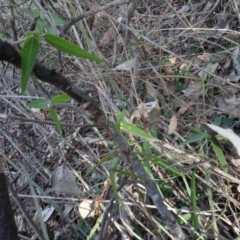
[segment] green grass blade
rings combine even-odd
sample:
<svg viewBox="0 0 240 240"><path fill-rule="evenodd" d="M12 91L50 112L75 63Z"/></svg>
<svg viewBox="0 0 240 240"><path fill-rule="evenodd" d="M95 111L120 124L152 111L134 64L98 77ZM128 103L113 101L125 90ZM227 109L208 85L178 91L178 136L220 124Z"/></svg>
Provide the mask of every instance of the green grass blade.
<svg viewBox="0 0 240 240"><path fill-rule="evenodd" d="M200 141L204 138L207 137L208 133L204 132L200 132L202 133L197 134L181 143L180 142L180 146L183 145L195 142Z"/></svg>
<svg viewBox="0 0 240 240"><path fill-rule="evenodd" d="M215 153L219 160L220 164L222 168L225 172L228 172L228 164L223 153L221 146L216 138L217 137L211 136L210 141L211 139L211 144Z"/></svg>
<svg viewBox="0 0 240 240"><path fill-rule="evenodd" d="M131 133L140 137L141 137L152 140L155 138L150 134L143 130L139 128L133 124L126 122L122 121L121 123L120 121L120 128L121 130L125 130L126 132Z"/></svg>
<svg viewBox="0 0 240 240"><path fill-rule="evenodd" d="M113 193L116 203L117 207L118 214L119 213L120 207L120 205L119 198L117 190L117 186L114 173L113 171L110 171L110 177Z"/></svg>
<svg viewBox="0 0 240 240"><path fill-rule="evenodd" d="M196 171L195 168L192 173L191 184L191 196L192 210L193 214L192 212L192 224L195 229L198 229L199 225L198 217L196 213L197 211L197 202L196 183L196 179L195 175ZM195 233L194 235L194 239L197 239L197 235Z"/></svg>
<svg viewBox="0 0 240 240"><path fill-rule="evenodd" d="M151 163L155 164L163 168L168 170L169 171L173 174L182 177L184 177L183 173L176 168L172 166L171 165L170 163L166 161L161 159L161 158L153 156L152 154L149 154L141 152L134 152L134 154L139 155L144 158L144 164L149 164L150 160L151 162Z"/></svg>
<svg viewBox="0 0 240 240"><path fill-rule="evenodd" d="M60 122L56 113L52 107L49 107L49 113L55 124L58 131L61 136L62 133L62 131L61 127Z"/></svg>

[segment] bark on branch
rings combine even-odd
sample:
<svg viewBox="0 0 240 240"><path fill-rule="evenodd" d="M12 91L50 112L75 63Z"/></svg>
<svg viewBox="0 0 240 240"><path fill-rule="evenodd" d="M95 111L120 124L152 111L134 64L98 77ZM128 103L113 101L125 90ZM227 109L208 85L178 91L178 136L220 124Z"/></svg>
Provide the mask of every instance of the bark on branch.
<svg viewBox="0 0 240 240"><path fill-rule="evenodd" d="M137 156L132 153L132 150L127 141L123 135L114 128L114 123L109 120L104 113L99 107L98 103L88 96L82 91L78 90L68 79L61 74L56 72L55 70L50 70L45 66L39 62L37 62L34 67L33 72L37 78L44 82L48 83L60 89L66 93L79 103L88 102L88 110L91 114L94 121L96 125L104 127L111 136L114 141L118 143L121 152L126 161L130 163L133 170L140 176L142 183L145 187L148 195L152 200L158 211L161 217L163 222L169 227L171 233L176 239L183 240L187 239L186 235L178 224L177 224L175 216L169 211L164 203L162 198L154 181L150 179L148 174L146 173ZM0 40L0 60L9 62L15 66L21 68L21 56L13 46L7 42Z"/></svg>

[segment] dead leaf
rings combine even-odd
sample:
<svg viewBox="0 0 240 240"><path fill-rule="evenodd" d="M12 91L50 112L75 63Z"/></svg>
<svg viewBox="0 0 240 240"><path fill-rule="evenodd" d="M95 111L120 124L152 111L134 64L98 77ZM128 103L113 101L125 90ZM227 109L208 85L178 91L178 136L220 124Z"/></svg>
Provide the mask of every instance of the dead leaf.
<svg viewBox="0 0 240 240"><path fill-rule="evenodd" d="M205 124L205 125L218 134L226 138L230 141L231 141L231 142L237 151L237 152L240 157L240 137L231 130L233 129L225 129L215 125L211 124Z"/></svg>
<svg viewBox="0 0 240 240"><path fill-rule="evenodd" d="M154 88L152 83L151 83L147 81L145 84L146 88L148 94L155 99L160 98L158 99L162 99L162 97L159 91Z"/></svg>
<svg viewBox="0 0 240 240"><path fill-rule="evenodd" d="M112 69L115 70L124 70L129 71L136 67L140 62L140 61L139 57L135 57L135 58L128 60L119 65Z"/></svg>
<svg viewBox="0 0 240 240"><path fill-rule="evenodd" d="M197 58L198 58L204 62L209 62L212 55L213 54L205 53L201 55L198 55Z"/></svg>
<svg viewBox="0 0 240 240"><path fill-rule="evenodd" d="M180 109L178 111L176 116L178 117L184 114L194 103L195 102L191 101L188 103L182 100L179 100L178 105L179 107L180 105Z"/></svg>
<svg viewBox="0 0 240 240"><path fill-rule="evenodd" d="M238 168L240 167L240 159L235 159L231 158L232 163Z"/></svg>
<svg viewBox="0 0 240 240"><path fill-rule="evenodd" d="M81 190L78 186L75 181L75 178L71 170L66 166L61 165L61 166L54 170L53 174L52 172L51 181L52 189L57 195L64 194L68 195L69 196L79 197Z"/></svg>
<svg viewBox="0 0 240 240"><path fill-rule="evenodd" d="M169 57L168 59L171 64L175 64L177 60L177 57L173 56L175 57Z"/></svg>
<svg viewBox="0 0 240 240"><path fill-rule="evenodd" d="M53 206L47 206L42 212L42 217L44 222L47 222L52 214L53 214L54 210L55 210Z"/></svg>
<svg viewBox="0 0 240 240"><path fill-rule="evenodd" d="M240 106L240 98L236 98L236 97L234 94L233 97L228 99L225 98L224 100L227 104L236 105Z"/></svg>
<svg viewBox="0 0 240 240"><path fill-rule="evenodd" d="M107 47L112 47L113 45L113 41L115 32L115 28L114 27L110 27L108 30L108 31L105 32L103 36L100 40L98 46L98 47L102 48Z"/></svg>
<svg viewBox="0 0 240 240"><path fill-rule="evenodd" d="M232 55L233 65L236 70L239 76L240 74L240 66L238 57L239 55L239 48L235 48L237 49L234 51Z"/></svg>
<svg viewBox="0 0 240 240"><path fill-rule="evenodd" d="M232 118L239 117L240 113L240 109L238 105L235 105L227 104L224 100L222 96L217 98L217 105L219 109L220 110L216 113L219 114L225 113L229 115L229 118Z"/></svg>
<svg viewBox="0 0 240 240"><path fill-rule="evenodd" d="M145 103L140 103L138 107L134 109L130 112L130 120L133 121L135 117L136 118L143 118L147 120L150 124L155 122L159 120L160 113L160 109L158 100L156 100L151 102Z"/></svg>
<svg viewBox="0 0 240 240"><path fill-rule="evenodd" d="M207 71L208 72L213 73L216 71L219 66L219 63L215 63L213 64L211 63L207 65L204 69L204 71L200 71L198 74L198 76L204 80L206 80L208 76ZM207 72L205 72L206 70Z"/></svg>
<svg viewBox="0 0 240 240"><path fill-rule="evenodd" d="M82 219L86 219L85 218L94 216L94 212L93 209L94 211L93 204L91 202L87 201L85 201L81 202L78 206L78 211Z"/></svg>
<svg viewBox="0 0 240 240"><path fill-rule="evenodd" d="M193 92L194 94L194 96L196 96L200 94L201 94L201 90L202 86L200 83L197 83L191 82L185 90L182 90L182 91L186 97L193 96Z"/></svg>
<svg viewBox="0 0 240 240"><path fill-rule="evenodd" d="M171 118L170 123L168 129L168 135L173 134L175 131L177 127L177 119L175 115L175 113Z"/></svg>

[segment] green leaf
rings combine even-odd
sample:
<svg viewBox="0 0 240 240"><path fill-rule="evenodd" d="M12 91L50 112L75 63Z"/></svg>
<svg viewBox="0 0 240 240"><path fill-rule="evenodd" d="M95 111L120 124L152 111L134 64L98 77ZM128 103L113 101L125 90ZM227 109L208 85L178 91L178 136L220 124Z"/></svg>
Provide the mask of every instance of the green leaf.
<svg viewBox="0 0 240 240"><path fill-rule="evenodd" d="M51 101L53 104L62 103L63 103L71 99L71 98L68 94L64 93L63 94L59 94L59 95L53 97Z"/></svg>
<svg viewBox="0 0 240 240"><path fill-rule="evenodd" d="M203 132L200 133L195 135L191 138L188 139L181 143L180 142L180 146L183 145L199 141L206 137L208 134L209 133Z"/></svg>
<svg viewBox="0 0 240 240"><path fill-rule="evenodd" d="M214 119L213 124L217 126L220 126L222 121L222 116L216 116Z"/></svg>
<svg viewBox="0 0 240 240"><path fill-rule="evenodd" d="M112 171L121 175L123 175L128 177L137 178L135 179L139 179L141 178L137 175L130 172L121 170L116 168L112 168Z"/></svg>
<svg viewBox="0 0 240 240"><path fill-rule="evenodd" d="M115 128L119 133L120 131L120 123L118 122L116 123L114 123Z"/></svg>
<svg viewBox="0 0 240 240"><path fill-rule="evenodd" d="M38 33L34 33L30 32L26 34L26 37L23 46L22 57L21 68L22 72L21 79L21 91L22 93L26 90L29 78L35 64L36 59L38 54L39 49L39 45L40 37Z"/></svg>
<svg viewBox="0 0 240 240"><path fill-rule="evenodd" d="M62 26L67 23L66 21L62 19L56 14L52 14L51 16L56 26Z"/></svg>
<svg viewBox="0 0 240 240"><path fill-rule="evenodd" d="M47 101L44 99L41 98L39 99L34 100L27 104L29 107L39 109L45 110L47 107Z"/></svg>
<svg viewBox="0 0 240 240"><path fill-rule="evenodd" d="M150 153L151 151L151 146L149 142L150 141L144 141L142 144L142 151L145 153Z"/></svg>
<svg viewBox="0 0 240 240"><path fill-rule="evenodd" d="M122 121L121 123L120 121L120 128L121 130L125 130L126 132L131 133L138 136L148 139L152 139L153 141L154 137L153 137L148 133L144 131L136 126L130 123Z"/></svg>
<svg viewBox="0 0 240 240"><path fill-rule="evenodd" d="M191 220L191 214L190 213L186 213L186 214L181 215L180 214L181 218L180 217L177 219L177 223L183 225L181 224L185 224L185 222L189 220L190 218Z"/></svg>
<svg viewBox="0 0 240 240"><path fill-rule="evenodd" d="M87 176L91 174L100 166L106 162L109 161L116 156L116 153L114 152L112 153L111 153L104 157L95 165L94 166L94 167L89 170L86 175Z"/></svg>
<svg viewBox="0 0 240 240"><path fill-rule="evenodd" d="M116 201L117 210L119 213L120 207L119 198L118 194L116 181L115 178L114 172L111 170L110 173L110 179L112 187L114 197Z"/></svg>
<svg viewBox="0 0 240 240"><path fill-rule="evenodd" d="M123 111L116 116L117 121L122 121L126 115L127 111L126 113L126 110Z"/></svg>
<svg viewBox="0 0 240 240"><path fill-rule="evenodd" d="M215 153L219 160L222 168L225 172L228 172L228 164L223 153L221 146L216 138L217 137L211 136L210 141L211 139L211 144Z"/></svg>
<svg viewBox="0 0 240 240"><path fill-rule="evenodd" d="M193 169L192 173L191 184L191 200L193 213L192 214L192 224L195 230L196 229L199 227L198 215L197 212L198 209L197 208L197 198L196 194L197 196L196 189L196 179L195 175L196 173L196 169ZM194 239L196 239L196 236L194 236Z"/></svg>
<svg viewBox="0 0 240 240"><path fill-rule="evenodd" d="M41 33L42 33L45 28L47 24L45 20L43 19L38 19L36 24L35 31Z"/></svg>
<svg viewBox="0 0 240 240"><path fill-rule="evenodd" d="M50 34L45 34L44 37L45 41L50 44L50 45L63 52L80 58L87 59L95 61L102 62L102 60L98 57L89 53L76 45L64 39L54 35Z"/></svg>
<svg viewBox="0 0 240 240"><path fill-rule="evenodd" d="M62 130L61 127L60 122L57 115L55 111L52 107L49 107L49 113L55 124L58 131L60 135L62 134Z"/></svg>
<svg viewBox="0 0 240 240"><path fill-rule="evenodd" d="M154 155L141 152L132 152L135 154L140 156L144 158L144 164L149 164L149 161L151 161L151 163L155 164L165 169L166 169L171 172L171 173L181 177L185 176L183 174L183 173L176 168L172 166L171 165L170 163L158 157L155 157Z"/></svg>

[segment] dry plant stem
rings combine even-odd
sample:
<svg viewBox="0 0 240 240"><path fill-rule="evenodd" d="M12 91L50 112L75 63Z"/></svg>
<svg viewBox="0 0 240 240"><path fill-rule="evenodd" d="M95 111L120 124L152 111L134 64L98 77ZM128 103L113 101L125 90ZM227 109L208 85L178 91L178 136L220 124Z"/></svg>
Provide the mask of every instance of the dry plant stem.
<svg viewBox="0 0 240 240"><path fill-rule="evenodd" d="M44 238L32 220L27 213L21 202L18 197L15 191L12 186L6 178L7 185L10 192L14 200L18 207L21 211L29 225L33 229L37 236L40 240L44 240Z"/></svg>
<svg viewBox="0 0 240 240"><path fill-rule="evenodd" d="M138 158L133 153L132 155L132 150L123 135L115 129L114 123L108 120L103 111L99 108L99 104L90 97L83 92L79 90L66 78L62 75L58 73L54 70L50 70L46 68L42 63L37 62L34 67L33 72L36 76L38 78L44 82L46 82L60 89L66 93L74 99L79 103L88 102L87 110L90 112L93 119L96 125L99 126L105 127L106 131L110 134L114 141L118 143L121 152L126 161L130 162L133 170L140 176L149 196L152 200L158 211L164 223L169 227L171 234L179 240L183 240L187 239L186 235L181 228L177 223L175 218L171 212L167 208L163 201L163 200L155 183L149 176L145 171ZM21 58L19 53L8 43L0 40L0 59L8 62L18 67L21 67Z"/></svg>
<svg viewBox="0 0 240 240"><path fill-rule="evenodd" d="M86 12L72 19L71 20L68 24L65 25L60 35L62 36L67 32L69 28L77 22L88 16L95 14L101 11L106 10L110 8L117 7L117 6L131 2L133 1L131 0L117 0L113 2L97 8L93 10L89 11Z"/></svg>
<svg viewBox="0 0 240 240"><path fill-rule="evenodd" d="M4 174L3 172L3 168L2 164L3 160L3 158L0 154L0 186L1 190L0 199L0 239L9 240L15 240L19 239L17 235L17 229L14 218L14 214L12 209L10 200L9 198L7 185L6 183L7 179Z"/></svg>
<svg viewBox="0 0 240 240"><path fill-rule="evenodd" d="M22 124L31 123L35 123L47 125L51 125L55 126L55 123L50 121L44 121L32 119L21 117L11 115L3 114L0 113L0 118L5 119L13 120L17 120L21 121ZM92 127L95 125L88 124L90 125L85 124L87 125L74 124L68 123L60 123L61 126L70 127L84 127L84 128L88 127ZM18 122L17 124L19 124Z"/></svg>
<svg viewBox="0 0 240 240"><path fill-rule="evenodd" d="M133 32L127 31L129 30L123 26L125 25L120 25L120 29L119 32L123 32L121 33L125 34L125 41L129 40L129 43L128 43L131 47L132 53L135 58L139 59L139 63L144 57L144 55L138 43L139 41L134 34L131 33ZM130 101L134 106L134 99L137 97L136 90L137 89L139 84L138 77L139 70L140 66L140 64L138 64L134 67L133 72L132 81L130 93ZM125 16L122 18L121 22L128 26L130 21L133 16L135 10L139 3L139 0L130 3L127 8Z"/></svg>
<svg viewBox="0 0 240 240"><path fill-rule="evenodd" d="M169 226L170 230L174 237L177 237L177 239L187 239L186 235L185 234L177 223L175 218L170 211L169 211L164 203L162 198L155 183L152 179L150 179L148 174L145 171L139 160L136 155L132 154L132 150L131 148L122 134L116 130L113 123L109 121L108 122L108 123L105 127L114 140L118 143L120 149L123 156L128 163L129 161L131 165L133 170L137 172L137 173L141 178L141 180L147 191L148 195L152 200L162 218L163 222ZM106 118L102 116L101 115L101 119L99 116L98 123L102 123L104 125Z"/></svg>
<svg viewBox="0 0 240 240"><path fill-rule="evenodd" d="M224 79L210 72L187 60L180 56L179 56L170 50L169 50L163 46L160 45L154 42L143 35L137 33L136 31L120 22L119 24L123 25L134 34L137 38L142 39L149 43L153 46L155 46L165 52L175 57L188 64L190 65L188 66L192 66L201 71L208 74L208 75L213 77L223 82L235 87L235 88L240 89L240 86L231 82L226 79ZM118 21L113 18L110 19L116 23Z"/></svg>
<svg viewBox="0 0 240 240"><path fill-rule="evenodd" d="M101 225L101 228L97 237L96 240L99 240L104 239L104 235L106 234L108 225L106 224L107 220L109 214L111 214L110 211L110 210L112 207L113 203L115 199L116 198L112 197L106 208L102 209L104 210L104 214ZM124 177L122 182L118 188L117 191L119 191L123 188L126 183L124 179L127 179Z"/></svg>

